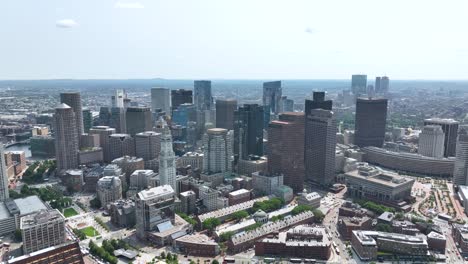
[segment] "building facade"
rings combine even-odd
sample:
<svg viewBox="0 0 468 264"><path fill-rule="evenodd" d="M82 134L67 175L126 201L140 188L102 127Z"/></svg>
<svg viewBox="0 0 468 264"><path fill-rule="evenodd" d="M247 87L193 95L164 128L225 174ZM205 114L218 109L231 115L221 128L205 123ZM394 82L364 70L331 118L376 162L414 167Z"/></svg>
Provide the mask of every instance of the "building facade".
<svg viewBox="0 0 468 264"><path fill-rule="evenodd" d="M355 131L355 144L361 147L373 146L378 147L382 147L384 142L387 116L387 99L358 98L356 102Z"/></svg>
<svg viewBox="0 0 468 264"><path fill-rule="evenodd" d="M441 126L435 125L425 125L423 129L419 136L418 153L424 156L439 158L442 158L444 155L444 144L445 138L444 133Z"/></svg>
<svg viewBox="0 0 468 264"><path fill-rule="evenodd" d="M237 109L237 100L233 99L220 99L216 100L216 127L219 128L223 128L229 130L233 130L234 128L234 113Z"/></svg>
<svg viewBox="0 0 468 264"><path fill-rule="evenodd" d="M83 117L82 108L81 96L79 92L69 92L67 93L61 93L60 96L60 102L67 105L71 107L74 113L76 125L75 126L77 129L77 134L78 136L84 133Z"/></svg>
<svg viewBox="0 0 468 264"><path fill-rule="evenodd" d="M151 91L151 112L155 112L159 109L164 112L165 112L167 116L171 114L171 93L170 89L164 88L152 88Z"/></svg>
<svg viewBox="0 0 468 264"><path fill-rule="evenodd" d="M228 131L227 129L219 128L211 128L213 129L208 129L203 139L204 151L203 171L208 174L215 173L226 172L232 170L233 154L232 150L233 144L233 131Z"/></svg>
<svg viewBox="0 0 468 264"><path fill-rule="evenodd" d="M150 108L146 107L127 107L126 110L126 123L127 133L133 136L138 133L152 130L152 116Z"/></svg>
<svg viewBox="0 0 468 264"><path fill-rule="evenodd" d="M63 103L55 109L54 121L55 120L55 149L57 164L57 168L59 171L64 170L78 168L78 157L79 143L78 136L79 131L77 125L75 113L71 107Z"/></svg>
<svg viewBox="0 0 468 264"><path fill-rule="evenodd" d="M453 119L435 118L431 118L429 119L425 119L424 121L424 125L437 125L441 126L445 136L444 145L444 156L447 157L451 157L456 155L456 149L458 130L459 126L459 122Z"/></svg>

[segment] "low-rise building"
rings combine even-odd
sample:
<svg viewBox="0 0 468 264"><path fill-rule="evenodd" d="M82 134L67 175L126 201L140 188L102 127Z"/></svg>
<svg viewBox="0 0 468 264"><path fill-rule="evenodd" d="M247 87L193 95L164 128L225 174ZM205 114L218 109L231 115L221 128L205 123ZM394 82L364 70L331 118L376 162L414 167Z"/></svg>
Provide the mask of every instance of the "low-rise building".
<svg viewBox="0 0 468 264"><path fill-rule="evenodd" d="M320 207L321 197L317 192L313 192L309 193L305 192L297 198L297 203L300 205L306 205L316 208Z"/></svg>
<svg viewBox="0 0 468 264"><path fill-rule="evenodd" d="M240 189L229 193L228 197L229 199L229 205L233 205L238 204L249 201L251 196L251 192L248 190L244 189Z"/></svg>
<svg viewBox="0 0 468 264"><path fill-rule="evenodd" d="M427 241L429 249L444 254L446 249L446 239L445 235L440 234L435 232L430 232L427 236Z"/></svg>
<svg viewBox="0 0 468 264"><path fill-rule="evenodd" d="M454 224L452 226L452 236L455 243L458 244L459 249L461 250L461 254L466 255L468 254L468 225Z"/></svg>
<svg viewBox="0 0 468 264"><path fill-rule="evenodd" d="M255 255L260 256L275 256L299 258L310 258L324 260L329 260L331 253L331 242L328 238L325 227L321 226L315 226L301 225L290 229L287 231L270 235L263 239L259 240L255 243Z"/></svg>
<svg viewBox="0 0 468 264"><path fill-rule="evenodd" d="M109 204L109 212L111 219L112 223L120 227L132 227L134 226L136 221L135 210L135 205L134 201L130 200L118 200Z"/></svg>
<svg viewBox="0 0 468 264"><path fill-rule="evenodd" d="M341 235L344 240L350 240L352 236L352 231L357 230L370 230L372 226L372 219L368 217L364 216L365 217L339 217L337 225L337 228Z"/></svg>
<svg viewBox="0 0 468 264"><path fill-rule="evenodd" d="M196 207L196 195L194 191L190 190L189 191L183 192L179 194L180 199L181 203L181 211L186 214L189 215L195 213Z"/></svg>
<svg viewBox="0 0 468 264"><path fill-rule="evenodd" d="M84 264L83 255L79 246L79 242L69 242L59 245L53 246L34 252L17 257L10 260L6 263L13 264L42 264L46 263L67 264Z"/></svg>
<svg viewBox="0 0 468 264"><path fill-rule="evenodd" d="M105 176L100 179L99 180L97 184L97 196L100 201L102 206L106 206L109 203L118 200L122 198L122 187L121 180L116 176Z"/></svg>
<svg viewBox="0 0 468 264"><path fill-rule="evenodd" d="M217 256L220 252L220 248L218 244L213 240L207 236L203 234L194 234L192 235L188 235L180 237L175 240L175 248L176 248L186 255L196 256L203 257L213 257Z"/></svg>
<svg viewBox="0 0 468 264"><path fill-rule="evenodd" d="M198 215L198 221L201 223L207 219L212 218L217 218L223 221L230 216L235 213L239 211L247 210L253 207L254 203L268 200L269 198L265 196L242 203L231 206L210 212L204 214Z"/></svg>

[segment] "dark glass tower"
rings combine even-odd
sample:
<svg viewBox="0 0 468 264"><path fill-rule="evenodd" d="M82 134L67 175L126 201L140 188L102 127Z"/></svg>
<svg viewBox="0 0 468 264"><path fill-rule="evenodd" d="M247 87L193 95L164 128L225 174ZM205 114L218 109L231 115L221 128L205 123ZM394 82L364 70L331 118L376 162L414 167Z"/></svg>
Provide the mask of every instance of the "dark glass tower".
<svg viewBox="0 0 468 264"><path fill-rule="evenodd" d="M251 155L263 156L263 124L264 112L263 107L256 104L245 104L235 111L234 118L235 121L234 126L234 153L236 163L239 158L242 159L247 160L250 154Z"/></svg>
<svg viewBox="0 0 468 264"><path fill-rule="evenodd" d="M237 107L237 100L233 99L219 99L217 100L216 101L216 127L219 128L224 128L229 130L233 130L234 128L234 112L236 111Z"/></svg>
<svg viewBox="0 0 468 264"><path fill-rule="evenodd" d="M386 125L387 111L387 99L358 98L356 102L355 131L355 144L361 147L373 146L378 147L382 147L384 142Z"/></svg>
<svg viewBox="0 0 468 264"><path fill-rule="evenodd" d="M304 111L306 115L310 113L310 110L315 109L333 110L332 109L332 100L325 100L325 92L314 92L313 95L313 100L305 100L305 111Z"/></svg>

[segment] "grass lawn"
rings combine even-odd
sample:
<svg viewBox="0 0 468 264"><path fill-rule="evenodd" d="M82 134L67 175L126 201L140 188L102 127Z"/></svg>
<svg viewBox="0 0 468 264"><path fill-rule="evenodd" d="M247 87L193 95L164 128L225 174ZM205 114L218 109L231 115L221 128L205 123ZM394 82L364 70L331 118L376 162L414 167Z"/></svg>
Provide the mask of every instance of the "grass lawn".
<svg viewBox="0 0 468 264"><path fill-rule="evenodd" d="M94 237L100 234L99 233L99 232L95 230L92 226L87 226L89 227L86 227L82 229L79 229L85 233L87 237Z"/></svg>
<svg viewBox="0 0 468 264"><path fill-rule="evenodd" d="M70 207L71 208L68 208L64 209L63 213L66 218L74 216L79 214L75 209Z"/></svg>

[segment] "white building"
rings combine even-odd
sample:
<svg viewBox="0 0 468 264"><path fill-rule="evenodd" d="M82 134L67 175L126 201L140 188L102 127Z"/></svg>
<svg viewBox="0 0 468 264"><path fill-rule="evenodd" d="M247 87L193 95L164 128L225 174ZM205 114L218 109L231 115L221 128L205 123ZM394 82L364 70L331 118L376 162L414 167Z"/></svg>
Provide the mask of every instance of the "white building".
<svg viewBox="0 0 468 264"><path fill-rule="evenodd" d="M148 188L149 186L154 187L155 180L152 180L158 175L152 170L135 170L130 176L130 188L134 188L138 190L142 190Z"/></svg>
<svg viewBox="0 0 468 264"><path fill-rule="evenodd" d="M442 158L444 154L444 148L445 136L441 126L437 125L426 125L423 129L419 136L418 153L424 156L439 158Z"/></svg>
<svg viewBox="0 0 468 264"><path fill-rule="evenodd" d="M122 184L120 179L116 176L105 176L98 180L97 187L97 196L100 201L102 206L104 206L111 202L113 202L122 198Z"/></svg>
<svg viewBox="0 0 468 264"><path fill-rule="evenodd" d="M283 175L281 174L272 175L271 175L260 171L252 173L253 188L257 196L260 195L270 195L274 193L278 188L283 186Z"/></svg>
<svg viewBox="0 0 468 264"><path fill-rule="evenodd" d="M158 109L160 109L168 115L172 114L171 113L171 99L170 90L166 88L152 88L151 91L151 111L154 112Z"/></svg>
<svg viewBox="0 0 468 264"><path fill-rule="evenodd" d="M170 185L174 191L176 188L176 171L175 156L172 145L172 137L168 125L164 122L162 130L161 141L161 147L159 159L159 165L160 185Z"/></svg>
<svg viewBox="0 0 468 264"><path fill-rule="evenodd" d="M49 247L65 243L65 220L62 214L58 210L54 209L55 210L43 210L36 213L30 214L21 218L20 227L23 244L23 253L28 254Z"/></svg>
<svg viewBox="0 0 468 264"><path fill-rule="evenodd" d="M218 196L218 192L215 190L209 187L205 186L201 186L199 190L199 195L200 199L202 199L203 204L207 209L207 211L211 211L219 209L218 208L218 199L217 201Z"/></svg>
<svg viewBox="0 0 468 264"><path fill-rule="evenodd" d="M454 184L459 185L468 185L467 173L468 175L468 126L462 126L459 131L457 140L456 151L456 158L454 168L453 176L453 180Z"/></svg>
<svg viewBox="0 0 468 264"><path fill-rule="evenodd" d="M211 128L213 129L208 129L203 139L204 144L204 152L203 171L208 174L221 172L232 171L233 154L232 150L233 144L233 131L228 131L227 129L219 128Z"/></svg>

